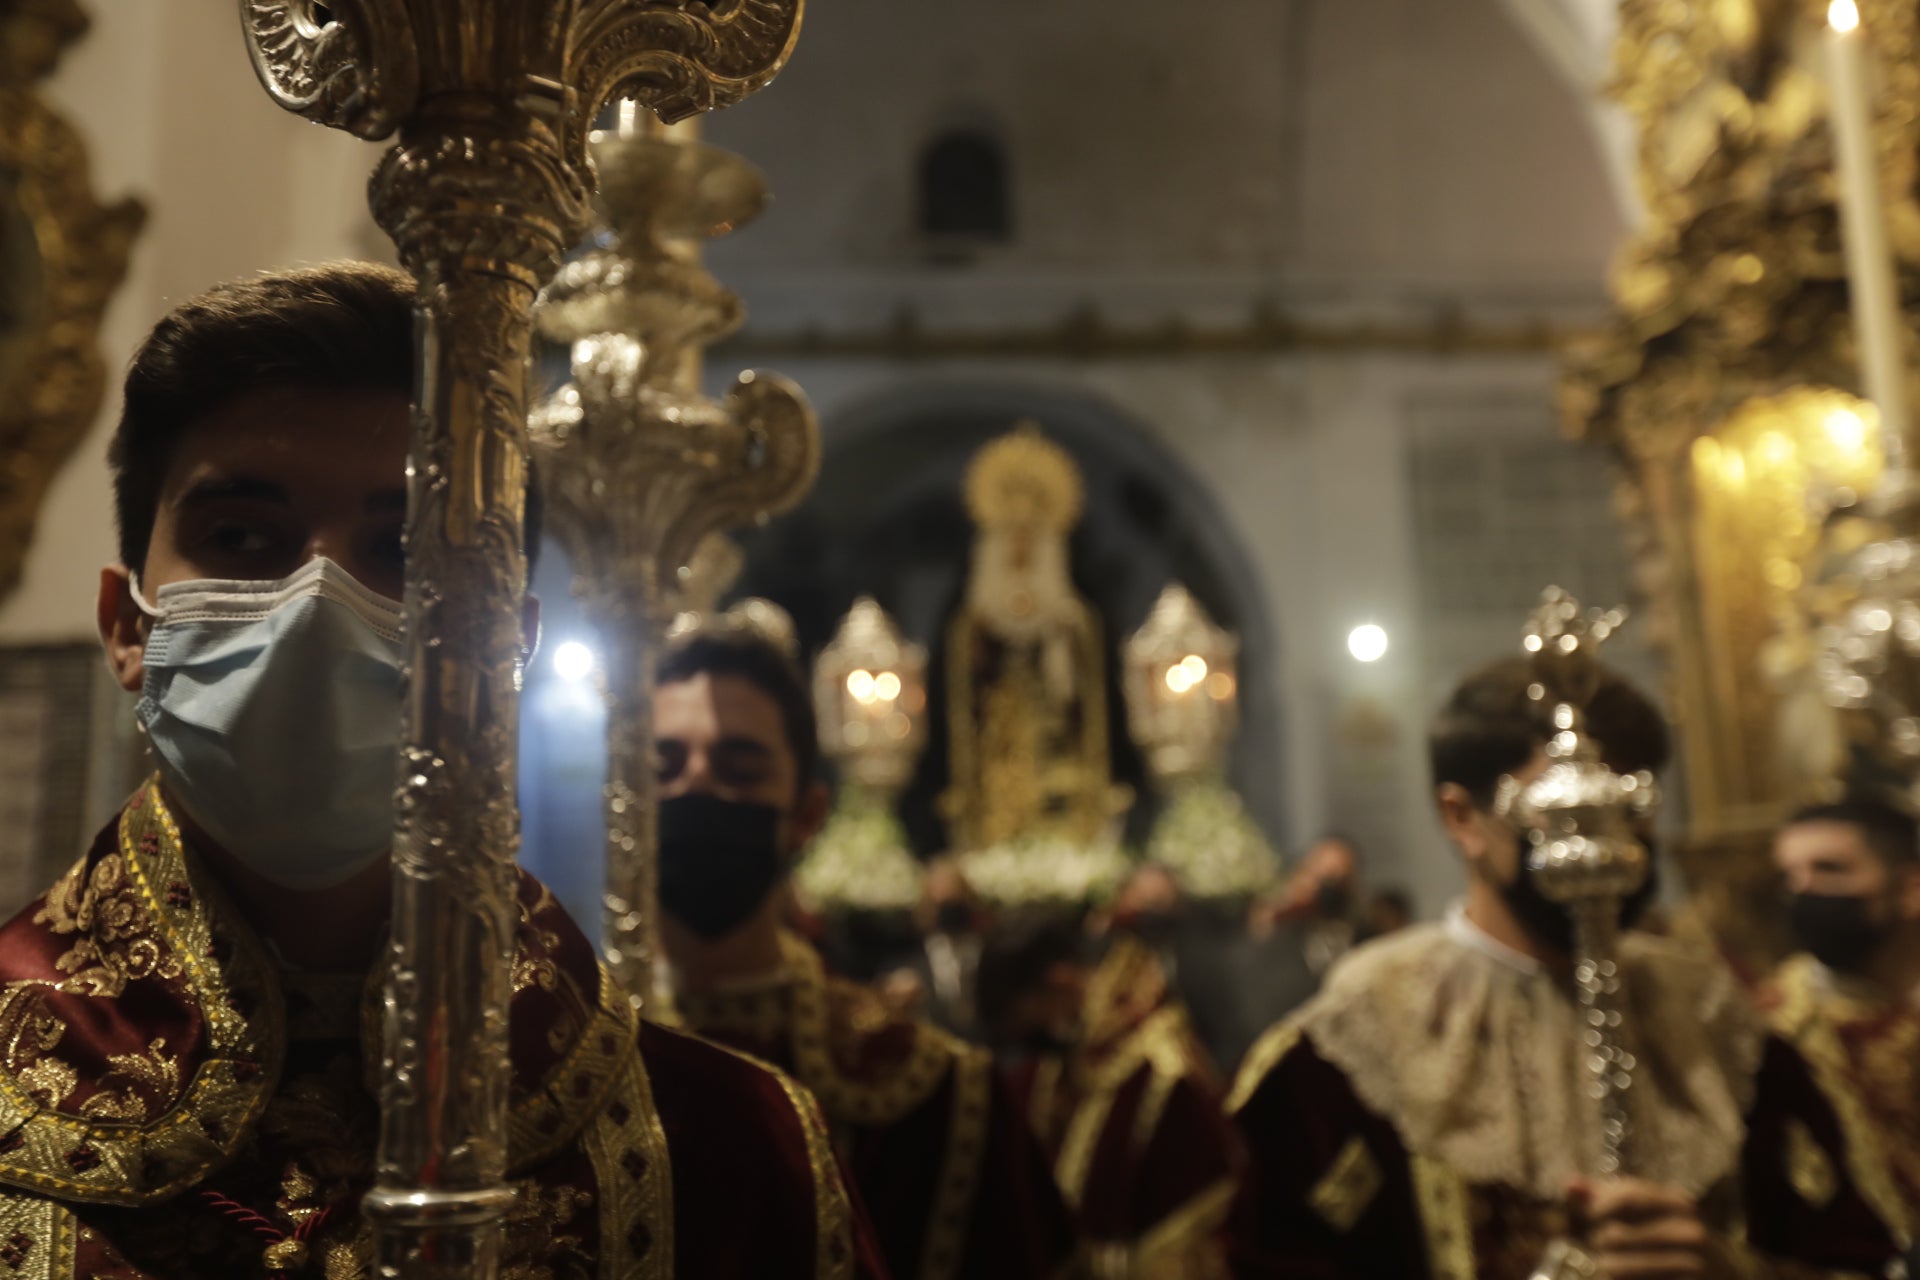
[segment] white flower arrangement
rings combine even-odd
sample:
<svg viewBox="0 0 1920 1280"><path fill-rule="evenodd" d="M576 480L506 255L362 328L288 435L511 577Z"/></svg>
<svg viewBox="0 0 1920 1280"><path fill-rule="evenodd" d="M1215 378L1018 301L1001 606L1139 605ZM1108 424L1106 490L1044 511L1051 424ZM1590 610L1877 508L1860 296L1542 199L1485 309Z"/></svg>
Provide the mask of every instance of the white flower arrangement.
<svg viewBox="0 0 1920 1280"><path fill-rule="evenodd" d="M1109 840L1091 844L1052 834L1034 834L961 855L959 864L969 886L985 901L1004 908L1091 905L1106 901L1116 893L1135 865L1116 841Z"/></svg>
<svg viewBox="0 0 1920 1280"><path fill-rule="evenodd" d="M1281 866L1278 854L1246 810L1239 796L1216 774L1185 781L1171 794L1149 837L1145 851L1148 860L1166 867L1177 878L1184 892L1198 899L1250 898L1268 891L1279 881Z"/></svg>
<svg viewBox="0 0 1920 1280"><path fill-rule="evenodd" d="M855 788L844 788L835 809L794 873L794 886L804 903L819 911L911 911L921 902L923 870L909 847L907 832L886 800Z"/></svg>

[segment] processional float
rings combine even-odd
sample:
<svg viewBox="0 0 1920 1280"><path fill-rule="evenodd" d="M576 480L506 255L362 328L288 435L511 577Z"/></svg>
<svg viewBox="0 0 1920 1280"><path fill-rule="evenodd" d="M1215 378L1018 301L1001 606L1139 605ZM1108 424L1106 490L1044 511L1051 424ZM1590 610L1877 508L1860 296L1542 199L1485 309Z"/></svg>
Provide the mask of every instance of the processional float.
<svg viewBox="0 0 1920 1280"><path fill-rule="evenodd" d="M527 390L534 295L587 225L592 178L586 134L599 109L620 94L673 121L739 100L765 84L785 62L798 35L803 0L487 0L241 0L240 15L255 70L281 107L374 141L398 135L371 178L371 210L418 281L416 395L411 452L405 596L409 671L393 855L393 929L383 1005L382 1119L375 1184L362 1205L376 1232L378 1276L486 1280L498 1274L501 1219L515 1196L506 1182L508 1067L507 1022L517 841L516 736L526 570L523 512L528 479Z"/></svg>

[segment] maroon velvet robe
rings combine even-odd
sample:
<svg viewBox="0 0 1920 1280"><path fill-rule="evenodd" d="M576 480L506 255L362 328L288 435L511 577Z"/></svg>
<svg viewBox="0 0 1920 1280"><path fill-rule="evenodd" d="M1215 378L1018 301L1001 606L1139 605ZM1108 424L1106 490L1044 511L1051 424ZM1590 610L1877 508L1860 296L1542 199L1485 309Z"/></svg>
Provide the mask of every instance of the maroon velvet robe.
<svg viewBox="0 0 1920 1280"><path fill-rule="evenodd" d="M322 978L282 973L190 852L151 783L59 883L0 930L0 1276L50 1280L235 1280L272 1274L348 1280L370 1274L371 1237L356 1208L371 1180L378 1115L372 1092L377 1032L365 1010L379 975ZM758 1063L635 1019L584 938L542 885L522 875L511 1006L510 1180L521 1194L508 1223L502 1275L508 1278L882 1276L867 1228L848 1200L826 1130L806 1092Z"/></svg>
<svg viewBox="0 0 1920 1280"><path fill-rule="evenodd" d="M1283 1023L1252 1051L1234 1092L1234 1118L1252 1156L1252 1169L1235 1203L1229 1225L1230 1257L1240 1280L1373 1280L1525 1280L1550 1241L1574 1228L1566 1209L1509 1186L1470 1183L1450 1168L1408 1152L1393 1121L1363 1104L1346 1074L1322 1056L1311 1039ZM1793 1048L1769 1036L1763 1051L1737 1176L1702 1202L1703 1217L1716 1238L1708 1274L1718 1280L1761 1276L1880 1275L1896 1253L1894 1240L1847 1173L1844 1136L1832 1107Z"/></svg>
<svg viewBox="0 0 1920 1280"><path fill-rule="evenodd" d="M970 1047L926 1023L895 1016L867 987L825 974L818 955L796 937L784 938L788 966L776 981L717 994L682 997L680 1011L691 1029L792 1072L818 1096L842 1148L891 1272L902 1280L1038 1280L1061 1273L1075 1252L1071 1221L1033 1135L1023 1124L985 1050Z"/></svg>
<svg viewBox="0 0 1920 1280"><path fill-rule="evenodd" d="M1215 1275L1222 1267L1217 1236L1241 1163L1236 1135L1221 1113L1221 1097L1213 1070L1151 949L1125 934L1115 942L1088 985L1084 1039L1071 1055L1030 1059L1010 1068L1009 1081L1032 1127L1041 1135L1093 1256L1131 1276L1181 1278Z"/></svg>

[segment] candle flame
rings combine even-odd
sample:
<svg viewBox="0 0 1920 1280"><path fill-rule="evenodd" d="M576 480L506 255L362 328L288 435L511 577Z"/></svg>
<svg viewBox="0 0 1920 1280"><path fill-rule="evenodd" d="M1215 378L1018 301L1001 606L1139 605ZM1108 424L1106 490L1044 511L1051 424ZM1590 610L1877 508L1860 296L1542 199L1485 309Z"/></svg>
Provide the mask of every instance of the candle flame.
<svg viewBox="0 0 1920 1280"><path fill-rule="evenodd" d="M1855 0L1832 0L1828 9L1828 22L1836 32L1847 33L1856 30L1860 24L1860 14Z"/></svg>

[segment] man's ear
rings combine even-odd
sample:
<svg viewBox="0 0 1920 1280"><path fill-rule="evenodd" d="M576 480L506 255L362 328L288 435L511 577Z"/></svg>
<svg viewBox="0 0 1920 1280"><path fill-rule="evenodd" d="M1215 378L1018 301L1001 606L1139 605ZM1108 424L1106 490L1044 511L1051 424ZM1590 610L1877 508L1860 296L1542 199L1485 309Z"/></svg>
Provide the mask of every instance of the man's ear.
<svg viewBox="0 0 1920 1280"><path fill-rule="evenodd" d="M823 827L829 814L831 795L828 787L823 782L814 781L805 788L794 810L793 828L796 838L796 851L805 848Z"/></svg>
<svg viewBox="0 0 1920 1280"><path fill-rule="evenodd" d="M1471 794L1457 783L1443 783L1435 789L1435 803L1440 822L1448 837L1470 865L1478 864L1485 856L1487 844L1482 816Z"/></svg>
<svg viewBox="0 0 1920 1280"><path fill-rule="evenodd" d="M1899 874L1897 882L1897 907L1900 917L1909 922L1920 923L1920 867L1910 867Z"/></svg>
<svg viewBox="0 0 1920 1280"><path fill-rule="evenodd" d="M130 570L116 563L101 570L96 605L96 624L109 667L120 686L128 692L139 692L144 682L144 650L151 619L134 603Z"/></svg>

